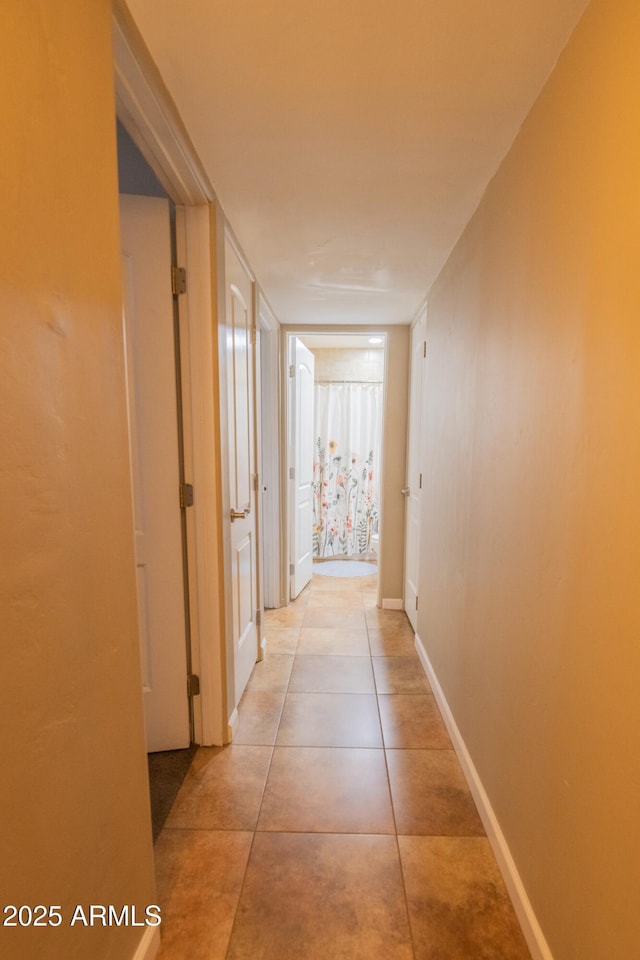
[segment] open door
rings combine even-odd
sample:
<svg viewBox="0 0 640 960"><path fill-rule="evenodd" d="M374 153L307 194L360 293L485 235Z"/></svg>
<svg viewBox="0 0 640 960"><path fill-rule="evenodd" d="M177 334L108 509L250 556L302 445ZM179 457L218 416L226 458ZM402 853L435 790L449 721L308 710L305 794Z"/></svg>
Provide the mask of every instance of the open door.
<svg viewBox="0 0 640 960"><path fill-rule="evenodd" d="M314 438L314 356L298 337L290 337L289 369L291 386L290 400L290 434L291 534L290 599L295 599L311 579L313 560L313 473Z"/></svg>
<svg viewBox="0 0 640 960"><path fill-rule="evenodd" d="M255 377L255 329L253 307L253 282L228 238L225 244L227 401L228 417L230 517L231 525L231 581L235 703L239 702L260 652L257 624L257 612L259 608L257 563L256 476L255 469L256 445L254 395Z"/></svg>
<svg viewBox="0 0 640 960"><path fill-rule="evenodd" d="M180 478L174 321L171 282L171 248L169 206L166 199L121 195L120 206L124 299L123 314L125 333L129 429L135 533L139 624L147 746L149 752L189 747L190 740L182 532L179 491Z"/></svg>
<svg viewBox="0 0 640 960"><path fill-rule="evenodd" d="M426 313L422 312L411 331L411 358L409 408L409 425L408 434L406 487L403 491L406 498L405 535L405 569L404 600L405 610L414 630L417 631L418 586L421 500L422 492L421 453L421 430L423 385L426 353Z"/></svg>

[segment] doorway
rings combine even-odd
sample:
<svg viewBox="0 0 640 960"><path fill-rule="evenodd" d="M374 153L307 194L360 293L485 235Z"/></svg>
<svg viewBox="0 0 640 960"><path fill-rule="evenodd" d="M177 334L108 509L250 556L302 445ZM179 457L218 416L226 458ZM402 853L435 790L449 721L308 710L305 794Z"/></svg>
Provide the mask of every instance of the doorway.
<svg viewBox="0 0 640 960"><path fill-rule="evenodd" d="M298 388L289 390L290 527L290 598L297 596L312 574L344 577L376 574L380 552L381 478L386 337L376 332L339 334L315 333L290 335L288 356L293 358L295 342L308 352L299 367L311 369L313 383L310 401ZM300 476L310 476L310 509L302 511L299 507ZM300 544L310 544L311 561L306 581L299 576ZM295 374L294 363L289 364L289 374ZM311 410L301 409L301 404L311 405ZM302 452L309 461L301 464Z"/></svg>
<svg viewBox="0 0 640 960"><path fill-rule="evenodd" d="M170 282L171 266L175 261L175 207L119 120L117 133L124 296L123 319L126 350L128 412L135 535L138 608L144 706L153 835L157 836L193 756L193 707L189 689L190 661L188 591L185 518L177 493L184 482L179 346L175 297Z"/></svg>

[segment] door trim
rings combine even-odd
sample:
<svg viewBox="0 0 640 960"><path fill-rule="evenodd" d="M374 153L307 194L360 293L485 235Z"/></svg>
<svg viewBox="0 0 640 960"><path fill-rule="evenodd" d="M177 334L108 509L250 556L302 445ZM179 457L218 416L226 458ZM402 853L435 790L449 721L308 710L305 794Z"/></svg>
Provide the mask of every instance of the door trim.
<svg viewBox="0 0 640 960"><path fill-rule="evenodd" d="M212 296L211 272L218 259L221 214L214 191L174 105L123 0L113 0L113 49L116 113L176 206L178 252L188 277L188 292L179 297L180 342L183 361L183 397L186 469L191 468L195 494L194 507L187 511L187 555L191 577L189 595L192 670L200 676L200 694L194 697L194 738L202 745L222 744L228 740L223 558L219 546L222 539L221 456L218 400L218 344L212 340L219 308Z"/></svg>
<svg viewBox="0 0 640 960"><path fill-rule="evenodd" d="M217 200L210 181L199 159L173 101L123 0L114 0L112 24L116 113L174 203L187 206Z"/></svg>
<svg viewBox="0 0 640 960"><path fill-rule="evenodd" d="M200 695L194 698L195 742L206 745L225 743L227 699L224 642L225 632L223 558L218 547L222 537L221 508L221 457L217 393L218 371L218 347L212 320L216 313L211 294L212 251L215 247L215 206L189 206L182 209L184 229L178 239L183 261L187 265L188 293L181 298L180 333L185 362L183 375L184 407L189 409L189 428L185 430L185 469L191 471L194 487L194 506L187 510L187 536L189 567L193 574L190 581L190 602L192 637L192 669L200 678Z"/></svg>
<svg viewBox="0 0 640 960"><path fill-rule="evenodd" d="M132 960L154 960L158 953L161 945L160 933L158 928L147 927L141 936L134 954Z"/></svg>

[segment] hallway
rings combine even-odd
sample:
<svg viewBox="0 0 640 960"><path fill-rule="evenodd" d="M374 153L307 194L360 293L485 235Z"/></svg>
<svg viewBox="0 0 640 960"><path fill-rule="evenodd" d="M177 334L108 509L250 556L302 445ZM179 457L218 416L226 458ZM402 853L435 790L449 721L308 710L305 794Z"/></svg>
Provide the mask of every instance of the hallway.
<svg viewBox="0 0 640 960"><path fill-rule="evenodd" d="M412 631L403 612L376 609L376 577L344 579L316 575L293 605L266 613L268 658L256 666L240 706L237 732L231 747L199 749L155 848L159 903L163 914L161 960L282 960L290 957L317 960L527 960L529 954L471 796L414 647Z"/></svg>

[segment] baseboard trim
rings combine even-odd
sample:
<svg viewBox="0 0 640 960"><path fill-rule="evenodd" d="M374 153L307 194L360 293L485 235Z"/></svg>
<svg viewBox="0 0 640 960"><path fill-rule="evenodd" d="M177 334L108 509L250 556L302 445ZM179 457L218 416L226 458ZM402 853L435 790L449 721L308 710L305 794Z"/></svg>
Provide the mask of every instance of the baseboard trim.
<svg viewBox="0 0 640 960"><path fill-rule="evenodd" d="M448 730L455 750L477 806L490 843L532 956L532 960L553 960L553 956L539 924L494 811L456 723L432 665L420 638L416 633L415 646Z"/></svg>
<svg viewBox="0 0 640 960"><path fill-rule="evenodd" d="M381 605L382 609L397 610L404 610L402 598L382 598Z"/></svg>
<svg viewBox="0 0 640 960"><path fill-rule="evenodd" d="M158 953L161 941L159 927L147 927L145 930L133 955L132 960L154 960Z"/></svg>

